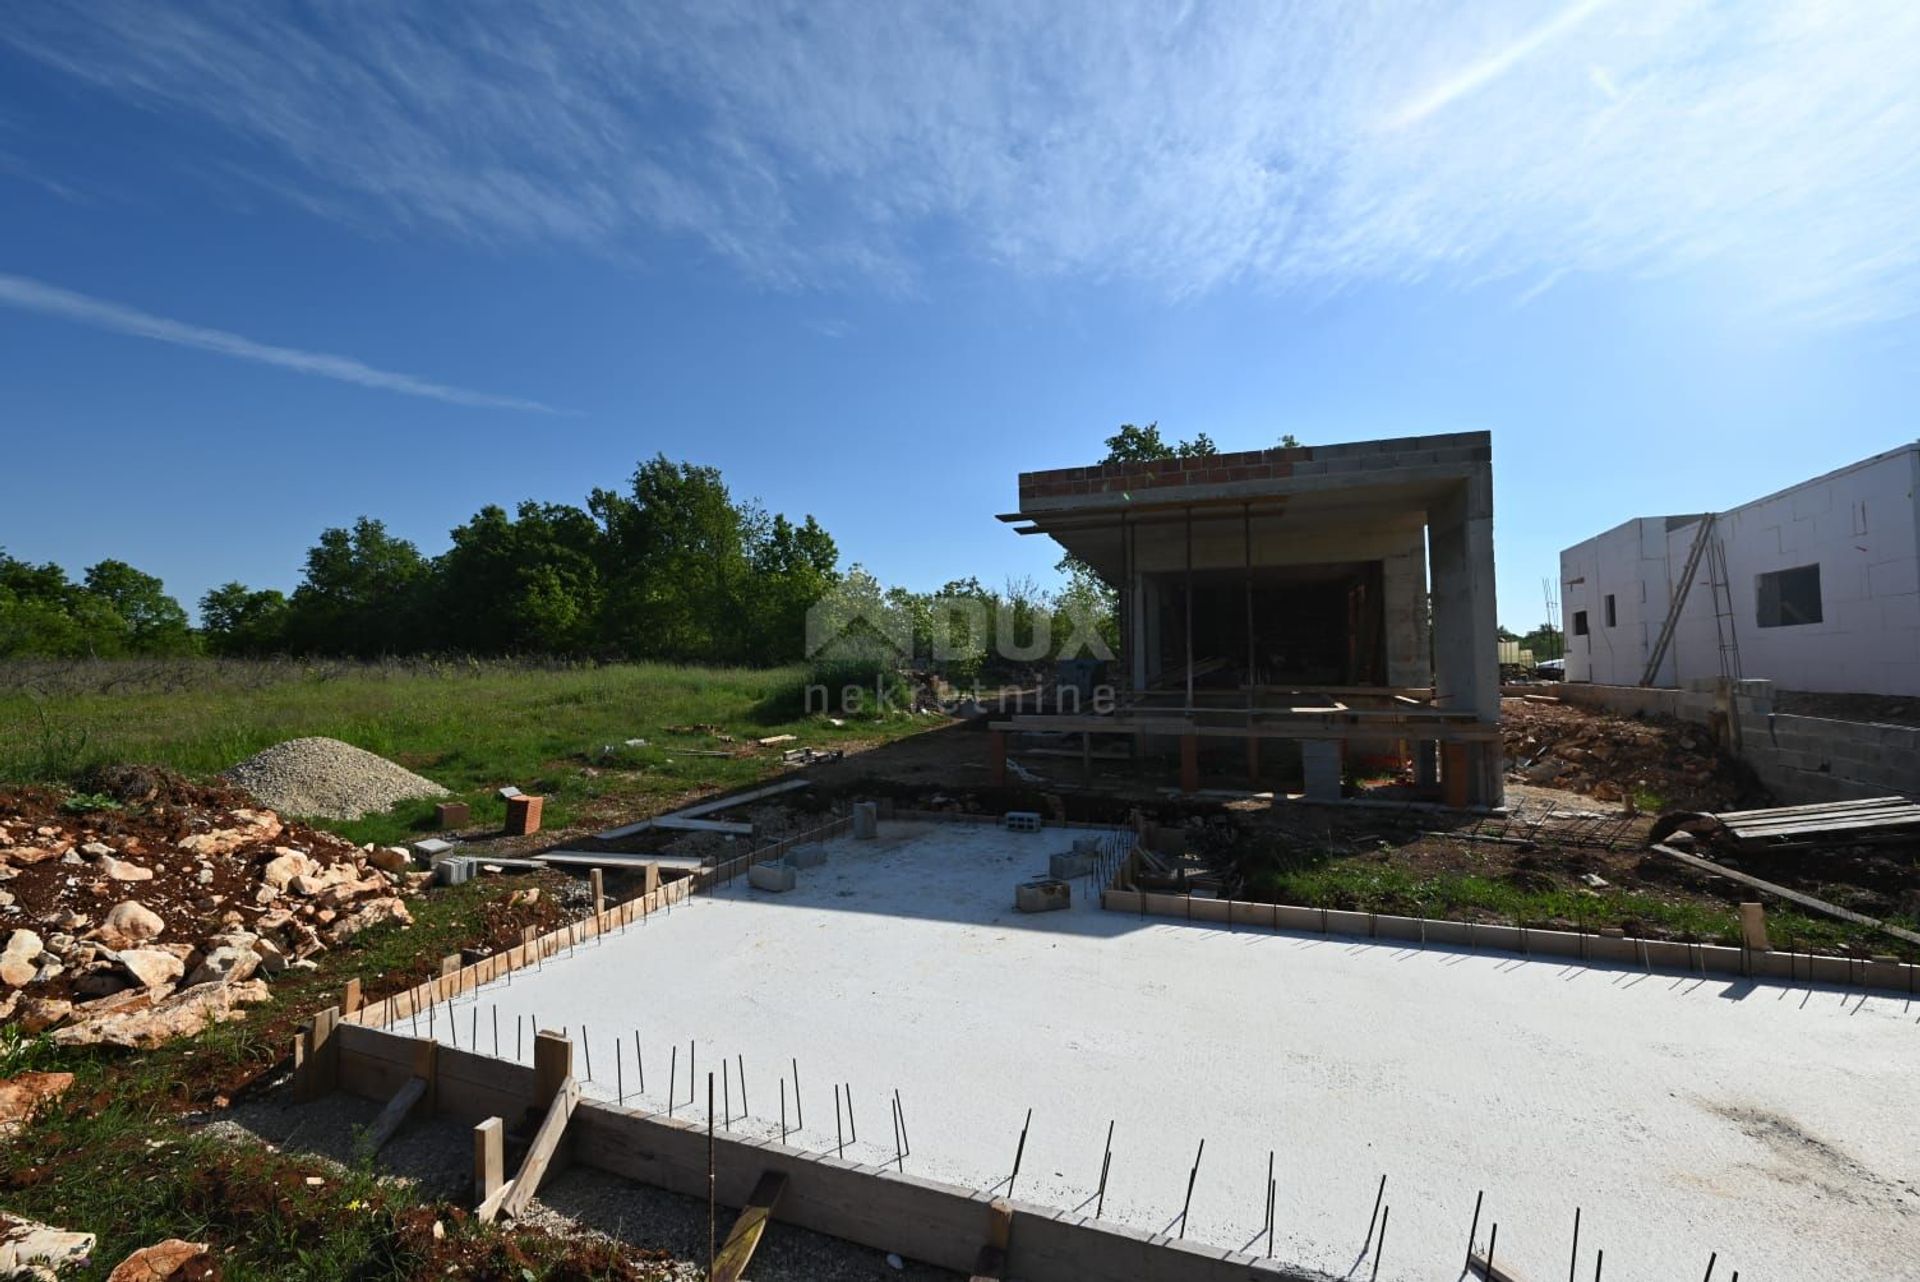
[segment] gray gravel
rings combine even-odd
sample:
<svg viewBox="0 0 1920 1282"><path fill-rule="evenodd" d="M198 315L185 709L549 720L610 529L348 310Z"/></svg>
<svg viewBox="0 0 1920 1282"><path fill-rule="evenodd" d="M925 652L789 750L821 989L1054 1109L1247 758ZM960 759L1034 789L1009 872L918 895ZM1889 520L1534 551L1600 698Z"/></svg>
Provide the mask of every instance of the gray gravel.
<svg viewBox="0 0 1920 1282"><path fill-rule="evenodd" d="M292 816L348 820L384 810L404 801L449 795L445 788L377 755L328 737L307 737L282 742L253 755L225 772L225 777L245 789L267 807Z"/></svg>
<svg viewBox="0 0 1920 1282"><path fill-rule="evenodd" d="M640 1248L667 1250L673 1255L672 1278L692 1282L705 1275L708 1223L707 1204L577 1165L545 1182L524 1221L558 1234L622 1241ZM354 1130L372 1123L381 1105L339 1093L311 1103L294 1105L282 1088L205 1122L207 1132L235 1142L264 1142L283 1150L307 1153L345 1165L354 1162ZM776 1219L755 1255L749 1276L757 1282L864 1282L881 1279L929 1282L961 1276L909 1259L899 1271L887 1264L886 1253L780 1223ZM471 1197L471 1130L446 1119L407 1124L378 1155L379 1169L416 1186L422 1199L442 1198L465 1205ZM735 1212L722 1207L718 1230L723 1237Z"/></svg>

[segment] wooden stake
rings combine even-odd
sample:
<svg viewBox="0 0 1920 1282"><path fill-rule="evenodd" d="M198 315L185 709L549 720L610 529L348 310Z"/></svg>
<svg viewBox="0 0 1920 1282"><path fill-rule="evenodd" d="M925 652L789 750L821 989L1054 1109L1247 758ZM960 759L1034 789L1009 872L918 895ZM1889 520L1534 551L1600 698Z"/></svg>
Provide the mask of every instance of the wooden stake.
<svg viewBox="0 0 1920 1282"><path fill-rule="evenodd" d="M504 1123L500 1117L490 1117L473 1128L473 1200L476 1207L483 1205L495 1196L504 1181Z"/></svg>

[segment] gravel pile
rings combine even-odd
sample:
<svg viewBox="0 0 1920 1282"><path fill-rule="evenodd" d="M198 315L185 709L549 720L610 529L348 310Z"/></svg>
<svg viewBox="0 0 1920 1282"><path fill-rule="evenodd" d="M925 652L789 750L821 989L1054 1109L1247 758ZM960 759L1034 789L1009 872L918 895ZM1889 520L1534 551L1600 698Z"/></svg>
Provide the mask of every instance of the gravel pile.
<svg viewBox="0 0 1920 1282"><path fill-rule="evenodd" d="M287 814L342 820L356 819L409 800L449 795L445 788L379 756L331 738L309 737L286 741L264 750L228 769L225 776L270 808Z"/></svg>

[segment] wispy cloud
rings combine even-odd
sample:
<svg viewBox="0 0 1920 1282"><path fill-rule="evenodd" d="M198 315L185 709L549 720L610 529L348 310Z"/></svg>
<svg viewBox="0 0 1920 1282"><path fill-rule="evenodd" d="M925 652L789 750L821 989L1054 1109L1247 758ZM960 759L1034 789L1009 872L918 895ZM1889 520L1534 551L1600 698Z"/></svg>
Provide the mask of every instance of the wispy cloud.
<svg viewBox="0 0 1920 1282"><path fill-rule="evenodd" d="M159 316L15 275L0 274L0 304L53 316L89 326L201 350L384 391L428 398L462 406L550 413L562 412L536 401L474 391L375 368L351 358L266 344L235 334Z"/></svg>
<svg viewBox="0 0 1920 1282"><path fill-rule="evenodd" d="M1214 4L1173 13L1154 0L1062 0L1031 6L900 5L844 0L586 0L562 6L362 6L343 13L225 0L181 7L134 0L52 0L10 11L0 41L108 95L221 126L235 142L231 158L310 211L414 235L436 230L491 244L566 244L616 256L666 254L661 237L693 245L776 287L913 286L933 262L982 259L1026 275L1135 280L1176 296L1239 281L1278 289L1330 289L1358 281L1694 271L1746 291L1737 303L1842 324L1920 312L1919 5L1909 0L1617 0L1432 0L1393 5Z"/></svg>

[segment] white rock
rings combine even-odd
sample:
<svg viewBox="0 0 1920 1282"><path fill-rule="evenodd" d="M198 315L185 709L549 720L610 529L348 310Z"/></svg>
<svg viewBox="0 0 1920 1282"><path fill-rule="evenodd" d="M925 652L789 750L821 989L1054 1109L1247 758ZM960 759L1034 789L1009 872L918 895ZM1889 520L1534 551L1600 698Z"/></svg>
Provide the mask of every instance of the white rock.
<svg viewBox="0 0 1920 1282"><path fill-rule="evenodd" d="M369 851L367 857L369 863L387 872L399 873L407 871L412 868L412 857L410 852L402 847L379 847Z"/></svg>
<svg viewBox="0 0 1920 1282"><path fill-rule="evenodd" d="M151 880L154 875L153 870L109 856L100 858L100 869L111 880L130 882Z"/></svg>
<svg viewBox="0 0 1920 1282"><path fill-rule="evenodd" d="M118 963L143 987L152 988L178 979L184 974L184 963L171 953L155 949L126 949L117 954Z"/></svg>
<svg viewBox="0 0 1920 1282"><path fill-rule="evenodd" d="M114 848L97 840L87 842L80 847L80 852L90 857L96 858L115 854Z"/></svg>
<svg viewBox="0 0 1920 1282"><path fill-rule="evenodd" d="M103 921L102 930L113 932L126 942L137 943L156 938L165 932L165 923L158 915L136 900L125 900L115 905L107 914Z"/></svg>
<svg viewBox="0 0 1920 1282"><path fill-rule="evenodd" d="M313 861L303 853L286 848L280 848L280 852L266 866L262 874L264 882L278 891L285 891L293 879L308 873L314 869Z"/></svg>
<svg viewBox="0 0 1920 1282"><path fill-rule="evenodd" d="M12 932L8 939L4 949L5 954L20 957L23 961L31 962L38 958L45 949L41 938L36 932L26 929L19 929Z"/></svg>

